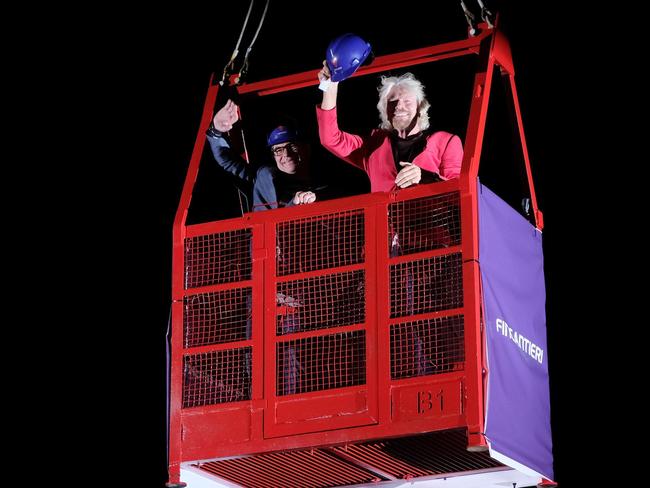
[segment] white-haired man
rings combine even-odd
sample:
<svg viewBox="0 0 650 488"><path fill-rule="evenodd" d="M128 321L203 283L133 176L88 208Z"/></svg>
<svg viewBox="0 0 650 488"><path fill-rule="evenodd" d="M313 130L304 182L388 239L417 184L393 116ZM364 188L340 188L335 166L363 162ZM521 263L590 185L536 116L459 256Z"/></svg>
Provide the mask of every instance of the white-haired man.
<svg viewBox="0 0 650 488"><path fill-rule="evenodd" d="M419 183L426 183L459 177L463 154L462 144L458 136L444 131L433 132L429 130L428 109L430 105L425 96L422 83L409 72L398 77L382 77L377 107L381 118L380 127L372 130L368 136L363 137L341 131L338 126L336 106L338 83L331 81L328 67L326 62L318 75L320 81L330 80L328 88L324 91L321 105L317 110L320 139L323 146L338 157L364 170L369 176L372 192L391 191L396 188L406 188ZM413 354L406 358L403 366L410 376L423 376L450 365L440 363L427 347L427 335L412 330ZM415 284L418 277L412 269L403 273L401 282L396 284L400 299L396 301L402 316L412 316L427 305L419 302L415 292ZM448 232L445 226L435 226L428 230L432 237L431 248L449 246ZM391 257L403 255L404 237L402 228L393 228L389 252Z"/></svg>
<svg viewBox="0 0 650 488"><path fill-rule="evenodd" d="M342 131L338 127L336 104L337 100L338 82L331 82L328 89L324 91L321 106L316 108L321 144L336 156L364 170L369 176L372 192L391 191L396 187L405 188L415 184L445 180L458 177L463 156L462 144L458 136L444 131L430 132L428 112L430 105L425 96L423 86L410 72L397 77L382 77L377 106L382 123L367 136L363 137ZM318 75L320 82L330 79L330 72L326 62Z"/></svg>

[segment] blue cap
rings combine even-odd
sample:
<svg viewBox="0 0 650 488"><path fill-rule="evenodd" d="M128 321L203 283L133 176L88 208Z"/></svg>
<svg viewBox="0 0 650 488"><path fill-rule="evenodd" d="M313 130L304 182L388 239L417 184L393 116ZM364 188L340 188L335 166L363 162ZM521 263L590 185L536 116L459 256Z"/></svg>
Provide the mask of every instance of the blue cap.
<svg viewBox="0 0 650 488"><path fill-rule="evenodd" d="M370 44L357 35L351 33L347 33L331 41L326 52L326 61L331 74L331 80L337 82L345 79L351 76L366 60L371 53L371 48Z"/></svg>
<svg viewBox="0 0 650 488"><path fill-rule="evenodd" d="M298 140L298 134L296 130L288 126L280 125L274 129L270 132L267 138L267 145L270 147L274 145L279 144L286 142L292 142Z"/></svg>

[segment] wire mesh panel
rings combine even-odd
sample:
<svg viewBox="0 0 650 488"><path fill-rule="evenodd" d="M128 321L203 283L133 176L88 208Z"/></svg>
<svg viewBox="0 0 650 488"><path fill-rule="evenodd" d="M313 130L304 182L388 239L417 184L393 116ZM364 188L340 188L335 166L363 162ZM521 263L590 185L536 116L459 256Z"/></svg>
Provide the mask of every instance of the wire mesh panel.
<svg viewBox="0 0 650 488"><path fill-rule="evenodd" d="M364 322L366 314L365 291L365 274L364 270L358 270L307 279L278 283L277 288L277 312L276 335L281 335L355 324Z"/></svg>
<svg viewBox="0 0 650 488"><path fill-rule="evenodd" d="M366 384L366 348L365 331L353 331L336 334L279 342L276 346L276 391L278 396Z"/></svg>
<svg viewBox="0 0 650 488"><path fill-rule="evenodd" d="M462 314L455 316L416 321L392 325L390 329L391 378L396 379L437 374L453 371L462 370L464 366L464 322Z"/></svg>
<svg viewBox="0 0 650 488"><path fill-rule="evenodd" d="M218 284L249 280L251 276L251 228L193 237L185 239L185 279L184 283L185 289Z"/></svg>
<svg viewBox="0 0 650 488"><path fill-rule="evenodd" d="M242 348L189 355L183 356L183 408L247 400L251 399L251 347Z"/></svg>
<svg viewBox="0 0 650 488"><path fill-rule="evenodd" d="M279 223L277 227L278 246L277 251L277 276L283 276L291 274L356 264L363 262L364 258L364 214L362 209L301 219Z"/></svg>
<svg viewBox="0 0 650 488"><path fill-rule="evenodd" d="M444 194L411 200L396 202L389 205L389 231L388 240L390 256L392 257L461 244L461 228L459 198L458 192Z"/></svg>
<svg viewBox="0 0 650 488"><path fill-rule="evenodd" d="M184 348L246 340L251 338L252 302L252 287L226 290L219 292L197 294L184 297L184 313L183 317L184 329Z"/></svg>
<svg viewBox="0 0 650 488"><path fill-rule="evenodd" d="M390 317L395 318L456 308L463 307L462 267L461 252L392 265L390 267Z"/></svg>

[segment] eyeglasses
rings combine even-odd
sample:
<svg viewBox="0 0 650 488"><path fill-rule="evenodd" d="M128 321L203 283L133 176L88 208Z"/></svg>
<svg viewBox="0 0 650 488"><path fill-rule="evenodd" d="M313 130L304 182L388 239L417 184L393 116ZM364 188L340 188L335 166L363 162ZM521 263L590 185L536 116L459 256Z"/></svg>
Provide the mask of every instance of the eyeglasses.
<svg viewBox="0 0 650 488"><path fill-rule="evenodd" d="M293 143L289 143L285 145L273 148L271 150L274 156L280 156L284 154L289 152L294 153L296 153L298 149L297 145Z"/></svg>

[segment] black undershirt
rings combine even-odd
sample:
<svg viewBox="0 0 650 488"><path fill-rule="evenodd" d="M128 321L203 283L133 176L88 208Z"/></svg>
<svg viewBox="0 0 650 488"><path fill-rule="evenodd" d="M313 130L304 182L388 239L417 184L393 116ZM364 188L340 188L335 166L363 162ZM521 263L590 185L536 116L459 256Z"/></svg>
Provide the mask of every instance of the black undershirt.
<svg viewBox="0 0 650 488"><path fill-rule="evenodd" d="M412 163L416 156L423 152L426 146L427 140L430 132L425 130L409 136L405 138L400 138L394 130L390 137L394 160L397 172L401 171L404 168L398 163L403 162ZM432 172L421 168L422 175L420 183L429 183L441 180L438 174Z"/></svg>

